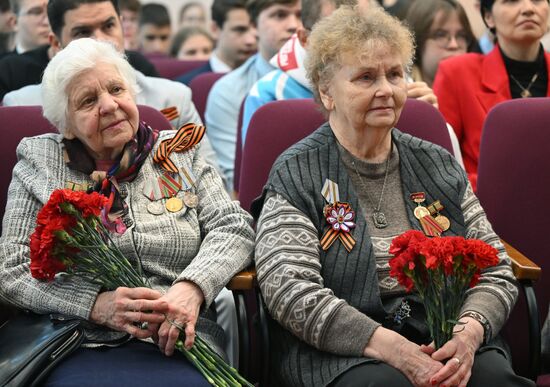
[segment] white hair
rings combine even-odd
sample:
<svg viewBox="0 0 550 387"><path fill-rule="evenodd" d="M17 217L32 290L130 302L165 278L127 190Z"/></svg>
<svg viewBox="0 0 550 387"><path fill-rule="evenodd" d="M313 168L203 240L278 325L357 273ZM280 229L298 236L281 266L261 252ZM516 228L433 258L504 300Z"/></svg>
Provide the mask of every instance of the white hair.
<svg viewBox="0 0 550 387"><path fill-rule="evenodd" d="M99 63L110 64L116 68L120 75L126 82L130 92L134 98L140 90L137 84L135 71L127 60L124 54L117 51L113 44L89 38L81 38L72 41L51 59L44 72L41 89L43 105L43 114L58 130L62 135L66 131L69 101L68 86L75 77L96 67Z"/></svg>

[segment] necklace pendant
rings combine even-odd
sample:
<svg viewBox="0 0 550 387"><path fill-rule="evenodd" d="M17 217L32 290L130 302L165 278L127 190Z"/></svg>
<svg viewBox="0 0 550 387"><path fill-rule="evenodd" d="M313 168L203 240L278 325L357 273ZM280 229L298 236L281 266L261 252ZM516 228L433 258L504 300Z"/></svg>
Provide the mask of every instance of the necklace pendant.
<svg viewBox="0 0 550 387"><path fill-rule="evenodd" d="M384 213L379 211L375 211L372 216L373 220L373 222L376 228L381 229L386 228L388 225L386 217Z"/></svg>
<svg viewBox="0 0 550 387"><path fill-rule="evenodd" d="M524 89L520 94L522 98L528 98L532 96L532 95L528 89Z"/></svg>

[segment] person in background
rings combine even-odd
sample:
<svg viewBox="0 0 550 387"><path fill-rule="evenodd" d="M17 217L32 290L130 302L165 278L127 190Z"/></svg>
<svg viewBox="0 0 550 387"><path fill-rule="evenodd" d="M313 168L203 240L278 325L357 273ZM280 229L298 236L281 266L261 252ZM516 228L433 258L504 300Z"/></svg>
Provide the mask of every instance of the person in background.
<svg viewBox="0 0 550 387"><path fill-rule="evenodd" d="M156 54L169 55L172 31L170 17L167 9L164 5L155 3L149 3L142 6L139 21L139 43L140 51L144 54Z"/></svg>
<svg viewBox="0 0 550 387"><path fill-rule="evenodd" d="M207 22L206 11L202 3L192 1L183 5L180 10L179 17L179 28L187 27L192 26L198 26L206 28Z"/></svg>
<svg viewBox="0 0 550 387"><path fill-rule="evenodd" d="M472 185L476 191L479 150L483 123L490 109L498 103L509 99L550 96L550 54L545 53L540 41L547 30L549 14L549 0L481 0L481 13L485 22L497 38L497 46L487 55L472 53L447 59L439 64L433 87L439 101L440 110L457 135L462 151L465 167Z"/></svg>
<svg viewBox="0 0 550 387"><path fill-rule="evenodd" d="M214 48L215 41L209 33L201 27L184 27L177 32L173 38L170 51L170 55L175 58L182 60L208 60L210 57Z"/></svg>
<svg viewBox="0 0 550 387"><path fill-rule="evenodd" d="M11 7L9 0L0 0L0 58L5 55L14 51L15 47L15 34L16 16Z"/></svg>
<svg viewBox="0 0 550 387"><path fill-rule="evenodd" d="M190 349L197 333L223 356L224 333L217 323L214 299L233 275L247 266L253 249L254 233L250 225L251 217L227 195L219 175L199 154L195 146L182 150L174 150L169 157L179 171L187 171L186 176L193 176L194 184L177 190L172 197L143 195L144 184L166 178L174 179L178 174L168 173L153 159L160 143L182 133L174 131L157 132L141 120L135 98L139 87L136 81L136 72L125 59L122 52L109 43L82 37L71 42L51 60L44 74L43 85L44 115L60 132L24 139L18 148L18 162L14 168L0 244L0 296L8 298L15 306L41 314L58 313L87 320L85 336L94 344L78 348L48 376L45 386L172 386L179 385L207 387L210 383L173 347L179 334L178 326L185 326L185 346ZM127 226L113 242L133 265L142 264L142 278L149 281L151 288L119 288L109 292L78 276L52 282L39 281L32 277L29 268L29 238L34 229L37 214L55 189L66 188L68 184L93 187L101 194L115 196L109 220ZM167 201L173 199L182 204L169 211ZM194 198L195 204L186 205L186 198ZM152 337L156 344L142 340Z"/></svg>
<svg viewBox="0 0 550 387"><path fill-rule="evenodd" d="M66 43L70 40L87 36L95 36L99 39L110 40L122 50L124 45L118 10L118 4L116 0L66 0L62 2L64 9L60 16L54 15L57 19L52 22L53 33L50 35L51 43L19 55L8 55L0 61L0 101L9 92L18 90L28 85L40 84L43 72L49 61L62 46L61 41ZM157 77L158 73L152 64L140 53L133 51L125 51L129 64L145 76ZM109 12L97 14L88 14L76 10L81 6L88 3L85 7L90 7L94 12L98 12L97 5L107 2L112 5L101 5L101 7L110 7ZM36 92L36 97L32 102L40 101L40 93ZM57 0L48 2L48 8L51 3L60 4ZM48 18L51 22L52 18L49 14ZM65 28L68 23L71 28ZM65 18L65 13L70 16Z"/></svg>
<svg viewBox="0 0 550 387"><path fill-rule="evenodd" d="M138 36L139 26L139 19L141 7L141 4L139 0L119 0L119 8L124 38L124 45L126 50L139 50L139 40Z"/></svg>
<svg viewBox="0 0 550 387"><path fill-rule="evenodd" d="M20 54L40 47L49 43L50 27L48 20L46 8L47 4L47 0L10 0L12 10L16 16L15 36L16 52Z"/></svg>
<svg viewBox="0 0 550 387"><path fill-rule="evenodd" d="M285 151L275 162L261 197L253 206L255 218L263 204L257 225L255 258L258 281L263 298L274 322L271 326L270 368L274 385L283 387L339 387L362 386L414 387L443 386L477 387L496 386L509 387L534 386L533 382L515 375L504 351L493 341L513 308L518 292L509 257L474 194L464 171L450 154L439 146L401 132L395 127L407 98L406 73L412 62L414 43L412 33L397 20L377 7L365 13L345 5L314 25L308 41L307 75L318 103L328 121L310 135ZM425 195L428 202L440 200L451 223L444 235L456 235L483 240L498 250L499 263L482 271L479 284L468 290L459 315L460 326L449 341L436 351L428 344L431 340L423 305L414 293L408 293L389 272L390 247L392 239L410 229L421 230L420 221L413 215L417 204L409 197L413 192ZM323 237L331 221L324 211L338 211L343 202L347 204L345 219L351 220L348 242Z"/></svg>
<svg viewBox="0 0 550 387"><path fill-rule="evenodd" d="M248 94L244 102L243 119L241 131L242 144L244 145L251 117L259 107L271 101L298 98L313 98L313 92L305 74L304 63L307 59L307 45L308 37L315 23L319 20L331 14L334 10L342 5L354 5L358 3L354 0L303 0L302 21L302 26L297 32L279 51L270 62L276 69L257 81ZM437 107L437 100L432 90L422 81L407 83L409 97L426 101ZM379 6L375 1L367 1L359 5L364 13ZM457 144L457 153L459 149Z"/></svg>
<svg viewBox="0 0 550 387"><path fill-rule="evenodd" d="M405 20L408 10L413 3L417 2L414 0L377 0L387 13L398 18L400 20Z"/></svg>
<svg viewBox="0 0 550 387"><path fill-rule="evenodd" d="M211 29L216 42L215 48L207 64L184 74L177 78L176 80L188 85L195 76L206 72L226 73L240 66L256 52L257 44L255 30L251 22L250 16L246 9L246 0L214 0L211 7L212 22Z"/></svg>
<svg viewBox="0 0 550 387"><path fill-rule="evenodd" d="M258 52L239 67L223 77L215 83L208 96L205 114L207 133L218 158L220 167L226 180L226 187L229 191L233 191L233 177L239 113L243 100L255 82L263 76L275 68L268 62L301 26L301 0L250 0L247 4L247 8L253 23L256 28L258 39Z"/></svg>
<svg viewBox="0 0 550 387"><path fill-rule="evenodd" d="M413 80L426 82L431 88L440 60L474 51L479 52L476 40L463 7L455 0L424 0L414 2L409 9L405 22L414 33L416 42L415 57L412 73Z"/></svg>

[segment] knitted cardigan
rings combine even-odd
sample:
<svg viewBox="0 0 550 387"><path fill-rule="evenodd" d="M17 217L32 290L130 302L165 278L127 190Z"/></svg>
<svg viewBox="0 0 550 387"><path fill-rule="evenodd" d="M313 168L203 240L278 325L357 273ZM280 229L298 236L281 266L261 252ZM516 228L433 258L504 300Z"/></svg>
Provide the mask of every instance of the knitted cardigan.
<svg viewBox="0 0 550 387"><path fill-rule="evenodd" d="M128 212L122 216L128 228L123 235L113 235L114 242L128 259L135 264L139 261L153 288L166 291L175 281L190 280L200 287L206 299L197 327L198 332L218 348L223 348L223 334L208 306L233 275L249 265L253 246L254 233L250 225L252 218L228 197L220 178L210 165L206 164L194 148L185 152L173 153L170 157L177 167L192 171L197 179L193 190L199 199L197 208L187 208L175 213L166 211L160 215L153 215L146 210L150 202L143 193L144 183L149 179L157 179L164 172L153 161L153 156L160 141L174 136L175 131L163 131L133 182L120 183L121 195L128 205ZM0 239L0 296L19 307L39 313L60 313L88 319L100 288L77 277L44 282L32 278L29 271L29 237L35 228L37 212L45 204L53 190L64 187L67 182L92 184L90 177L67 167L63 155L62 135L48 134L24 139L17 148L18 159L8 193L8 200L3 222L3 233ZM121 333L94 326L86 332L89 340L103 342L121 338ZM180 191L177 196L183 198L184 191Z"/></svg>
<svg viewBox="0 0 550 387"><path fill-rule="evenodd" d="M361 358L362 348L355 348L353 352L329 353L321 346L327 339L329 324L325 324L343 308L350 306L381 324L402 300L396 298L393 304L382 301L380 296L373 249L366 223L350 178L339 156L336 140L329 125L325 124L314 133L291 148L278 158L271 172L262 197L252 208L257 216L267 192L273 192L281 196L310 220L320 240L328 225L322 213L326 203L321 193L325 180L330 179L338 184L341 201L348 202L356 212L356 227L351 232L357 243L349 254L338 241L326 251L319 249L321 286L331 292L337 299L309 297L302 314L281 316L278 310L270 310L280 324L273 324L273 354L281 379L280 384L296 386L325 386L350 367L373 359ZM425 192L427 204L439 199L445 208L443 214L451 220L451 227L444 235L465 235L464 218L461 205L467 186L467 175L450 154L437 146L393 129L393 140L399 150L402 187L410 223L419 230L420 224L413 214L416 205L408 196L414 192ZM295 294L277 294L277 301L269 298L276 293L275 283L264 283L263 279L279 270L276 262L257 261L257 267L259 280L266 303L274 308L280 307L283 296L287 305L297 301L300 291L310 293L311 289L295 287ZM300 270L297 278L314 278L309 271L316 270L305 257L293 267L285 270ZM516 295L512 294L503 302L506 315L509 311L509 304L513 304ZM279 216L291 216L285 213Z"/></svg>

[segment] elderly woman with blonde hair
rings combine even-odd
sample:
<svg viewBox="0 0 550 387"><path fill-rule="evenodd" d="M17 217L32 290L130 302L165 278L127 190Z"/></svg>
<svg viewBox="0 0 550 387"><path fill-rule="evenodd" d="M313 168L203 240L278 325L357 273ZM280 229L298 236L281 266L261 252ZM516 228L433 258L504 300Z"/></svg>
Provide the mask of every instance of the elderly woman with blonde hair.
<svg viewBox="0 0 550 387"><path fill-rule="evenodd" d="M250 224L251 218L227 195L220 177L198 154L195 146L179 148L168 156L175 169L169 170L155 155L162 140L171 143L176 131L157 132L140 119L135 97L138 90L134 71L124 56L109 43L83 38L73 41L52 59L45 71L42 84L44 116L61 132L23 139L17 149L18 159L9 189L0 245L0 298L9 300L18 307L42 314L57 313L87 320L85 345L74 352L55 369L46 382L46 386L129 386L174 385L207 386L209 382L179 353L174 354L174 347L182 326L186 330L185 346L190 349L197 333L223 356L224 333L216 322L213 301L231 277L250 262L254 234ZM119 231L111 239L133 265L141 265L143 276L153 288L119 288L110 292L75 275L46 283L32 278L29 269L29 238L34 229L37 214L54 190L66 187L95 190L110 198L107 225ZM193 132L199 138L202 127L194 126ZM171 190L162 189L165 181L171 181Z"/></svg>
<svg viewBox="0 0 550 387"><path fill-rule="evenodd" d="M502 349L495 345L494 339L507 318L516 300L517 290L509 258L490 225L462 169L451 155L440 147L403 133L395 128L407 96L405 76L412 62L414 46L411 34L399 21L378 9L371 9L364 15L354 8L343 7L315 25L309 38L306 70L316 97L329 120L315 132L286 151L275 162L260 202L263 206L259 219L255 255L259 286L274 322L272 332L272 367L278 386L503 386L531 385L529 381L515 375ZM484 240L499 250L499 264L483 271L479 284L469 291L460 315L461 329L437 352L431 347L424 308L415 294L409 294L388 274L389 246L393 238L409 229L422 229L414 213L417 203L410 199L413 193L430 203L439 199L451 224L444 235L457 235ZM326 206L345 205L345 211L354 211L355 217L346 238L326 238L330 220L325 211Z"/></svg>

